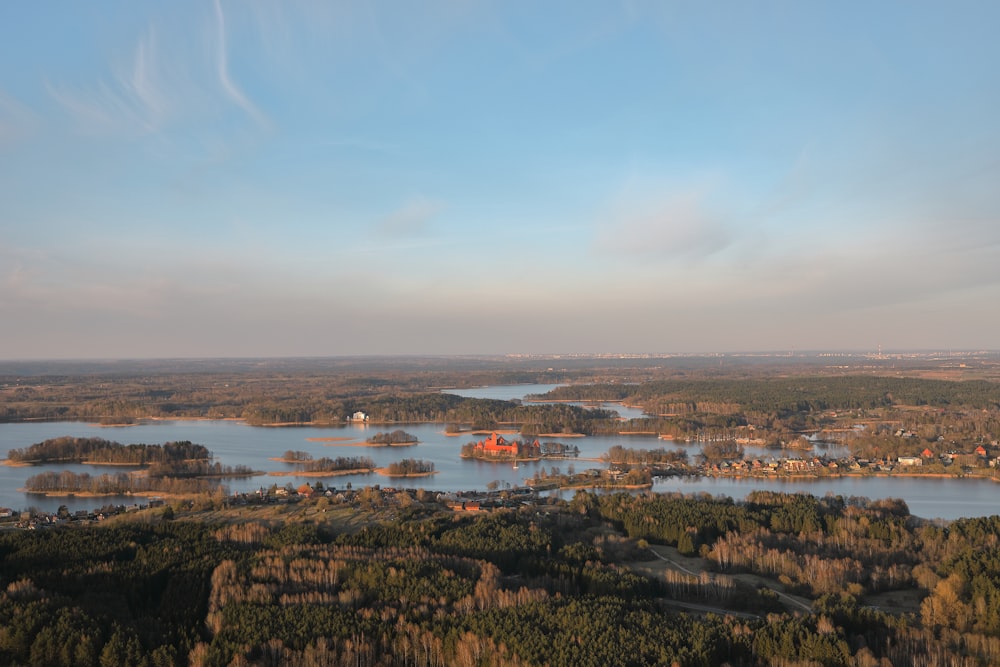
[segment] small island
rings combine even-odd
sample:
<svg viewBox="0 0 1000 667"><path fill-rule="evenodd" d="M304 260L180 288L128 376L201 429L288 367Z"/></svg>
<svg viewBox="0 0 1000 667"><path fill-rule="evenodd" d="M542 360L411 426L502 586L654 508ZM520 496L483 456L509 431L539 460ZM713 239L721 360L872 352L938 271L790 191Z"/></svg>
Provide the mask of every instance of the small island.
<svg viewBox="0 0 1000 667"><path fill-rule="evenodd" d="M334 459L326 457L315 459L309 458L290 461L300 464L300 470L291 471L269 472L270 476L323 477L357 474L370 474L376 470L373 460L369 457L338 457ZM294 454L302 454L301 451Z"/></svg>
<svg viewBox="0 0 1000 667"><path fill-rule="evenodd" d="M411 458L392 463L387 467L378 469L377 472L385 476L394 477L419 477L428 476L436 474L435 465L432 461L428 461Z"/></svg>
<svg viewBox="0 0 1000 667"><path fill-rule="evenodd" d="M65 436L46 440L23 449L17 448L9 450L5 463L12 466L39 465L54 463L72 463L98 465L146 466L157 464L210 459L212 454L206 447L189 441L169 442L161 445L133 444L126 445L101 438L81 438Z"/></svg>
<svg viewBox="0 0 1000 667"><path fill-rule="evenodd" d="M492 432L489 437L484 440L463 445L460 456L464 458L491 461L530 461L544 459L553 459L576 458L580 452L577 446L554 442L542 443L537 439L529 443L521 441L508 441L496 432Z"/></svg>
<svg viewBox="0 0 1000 667"><path fill-rule="evenodd" d="M398 429L388 433L379 432L367 439L366 444L373 446L410 446L418 444L418 440L415 436L404 431Z"/></svg>

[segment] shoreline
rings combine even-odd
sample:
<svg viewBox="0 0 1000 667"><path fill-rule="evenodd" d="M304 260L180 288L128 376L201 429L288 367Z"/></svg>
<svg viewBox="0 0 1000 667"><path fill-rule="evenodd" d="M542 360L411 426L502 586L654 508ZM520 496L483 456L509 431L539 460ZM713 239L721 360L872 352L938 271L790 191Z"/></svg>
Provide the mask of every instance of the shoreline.
<svg viewBox="0 0 1000 667"><path fill-rule="evenodd" d="M682 472L676 476L701 477L712 478L746 480L817 480L841 478L891 478L895 477L913 479L928 478L926 479L981 480L992 481L1000 483L1000 478L986 475L974 475L959 473L954 474L950 473L871 472L861 471L826 473L789 473L782 471L771 473L748 474L744 473L723 473L694 470L689 472Z"/></svg>
<svg viewBox="0 0 1000 667"><path fill-rule="evenodd" d="M22 461L13 461L9 459L3 459L0 463L0 465L11 467L32 467L36 465L36 462Z"/></svg>
<svg viewBox="0 0 1000 667"><path fill-rule="evenodd" d="M90 498L115 497L131 497L180 498L197 497L199 493L184 494L156 491L129 491L109 493L101 493L77 491L34 491L24 488L20 488L16 491L29 495L41 496L47 498L69 497Z"/></svg>
<svg viewBox="0 0 1000 667"><path fill-rule="evenodd" d="M439 471L435 470L425 472L405 473L397 474L389 473L387 468L379 468L374 471L380 475L392 478L417 477L429 477L438 474Z"/></svg>
<svg viewBox="0 0 1000 667"><path fill-rule="evenodd" d="M593 484L571 485L561 485L556 483L548 487L544 481L536 485L540 489L558 490L589 489L623 489L628 490L647 489L651 489L653 484L649 483L622 485ZM529 487L533 485L529 484Z"/></svg>
<svg viewBox="0 0 1000 667"><path fill-rule="evenodd" d="M376 468L362 468L358 469L331 471L283 471L269 472L263 473L268 476L285 477L330 477L363 474L367 475L375 472Z"/></svg>

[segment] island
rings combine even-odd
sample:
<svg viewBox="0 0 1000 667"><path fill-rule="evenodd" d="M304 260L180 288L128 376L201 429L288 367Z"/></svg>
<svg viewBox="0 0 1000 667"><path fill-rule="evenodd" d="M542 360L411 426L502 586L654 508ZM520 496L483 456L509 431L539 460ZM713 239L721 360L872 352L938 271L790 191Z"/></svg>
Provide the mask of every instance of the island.
<svg viewBox="0 0 1000 667"><path fill-rule="evenodd" d="M398 429L388 433L379 432L372 436L366 439L366 443L372 446L410 446L418 444L418 440L415 436L404 431Z"/></svg>
<svg viewBox="0 0 1000 667"><path fill-rule="evenodd" d="M435 465L432 461L428 461L412 458L392 463L385 467L376 470L379 474L390 477L423 477L436 474Z"/></svg>
<svg viewBox="0 0 1000 667"><path fill-rule="evenodd" d="M491 461L532 461L547 458L576 458L580 452L577 446L554 442L542 443L537 439L529 443L517 440L509 441L496 432L492 432L487 438L481 441L468 443L463 446L460 454L461 458Z"/></svg>
<svg viewBox="0 0 1000 667"><path fill-rule="evenodd" d="M295 462L300 466L298 470L269 472L269 476L324 477L357 474L372 474L376 469L374 462L370 457L338 457L334 459L327 457L316 459L309 458L303 459L296 459Z"/></svg>

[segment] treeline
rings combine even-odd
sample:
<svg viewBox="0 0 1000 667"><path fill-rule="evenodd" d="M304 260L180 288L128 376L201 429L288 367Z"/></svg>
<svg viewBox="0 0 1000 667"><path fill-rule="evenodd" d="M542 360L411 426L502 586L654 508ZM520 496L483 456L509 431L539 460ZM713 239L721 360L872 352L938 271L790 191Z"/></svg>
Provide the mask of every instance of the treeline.
<svg viewBox="0 0 1000 667"><path fill-rule="evenodd" d="M954 381L861 375L833 376L813 376L799 377L774 377L653 381L635 385L572 385L559 387L540 397L564 400L615 400L640 405L650 414L676 414L688 412L711 412L725 415L736 411L781 415L828 410L871 409L900 405L940 407L960 407L995 410L1000 409L1000 384L986 381Z"/></svg>
<svg viewBox="0 0 1000 667"><path fill-rule="evenodd" d="M312 473L352 471L372 471L375 467L374 461L370 457L361 456L357 457L340 457L334 458L324 457L317 459L313 459L300 461L302 471Z"/></svg>
<svg viewBox="0 0 1000 667"><path fill-rule="evenodd" d="M289 423L339 423L357 411L366 412L371 423L423 423L432 422L470 425L475 430L495 429L502 424L517 424L525 436L549 433L581 433L590 434L611 429L613 424L620 424L617 413L609 410L590 410L577 406L562 404L522 404L518 401L470 398L437 392L400 395L389 395L324 403L317 401L279 406L253 405L243 416L251 424L259 425Z"/></svg>
<svg viewBox="0 0 1000 667"><path fill-rule="evenodd" d="M527 481L528 485L539 489L552 488L570 489L575 488L602 488L607 489L652 486L652 471L647 468L632 468L621 471L592 471L576 472L572 465L567 473L563 473L559 467L552 467L547 471L542 467Z"/></svg>
<svg viewBox="0 0 1000 667"><path fill-rule="evenodd" d="M173 494L191 494L212 493L220 488L217 482L195 478L157 477L131 475L124 473L93 475L64 471L60 472L45 472L29 477L24 484L28 493L117 495L156 493Z"/></svg>
<svg viewBox="0 0 1000 667"><path fill-rule="evenodd" d="M408 444L415 444L418 440L415 436L404 431L399 429L386 433L379 432L365 440L370 444L385 445Z"/></svg>
<svg viewBox="0 0 1000 667"><path fill-rule="evenodd" d="M663 464L684 465L688 462L688 455L686 451L681 449L669 450L662 448L649 450L645 449L627 448L620 445L614 445L601 458L606 461L613 464L644 465L659 465Z"/></svg>
<svg viewBox="0 0 1000 667"><path fill-rule="evenodd" d="M261 473L243 464L232 466L206 460L186 460L174 462L156 463L151 465L145 473L149 478L163 478L167 477L182 478L204 477L225 478L236 478L253 476Z"/></svg>
<svg viewBox="0 0 1000 667"><path fill-rule="evenodd" d="M431 461L410 458L391 463L384 469L385 474L392 476L421 475L429 474L435 472L435 464Z"/></svg>
<svg viewBox="0 0 1000 667"><path fill-rule="evenodd" d="M756 441L770 447L783 447L800 439L802 433L818 433L821 438L846 442L857 457L914 456L928 448L936 454L952 451L965 451L1000 440L1000 383L984 381L955 381L859 375L819 376L787 377L712 378L660 380L631 385L611 384L560 386L542 397L563 400L619 400L642 407L651 416L624 421L599 419L586 423L587 432L608 434L624 431L644 431L668 435L677 440L705 442L730 441Z"/></svg>
<svg viewBox="0 0 1000 667"><path fill-rule="evenodd" d="M132 465L141 466L156 463L160 464L195 459L210 459L211 453L206 447L188 441L170 442L161 445L133 444L125 445L100 438L82 438L66 436L47 440L23 449L13 448L7 453L10 461L27 463L72 462L80 463L84 462L123 465Z"/></svg>

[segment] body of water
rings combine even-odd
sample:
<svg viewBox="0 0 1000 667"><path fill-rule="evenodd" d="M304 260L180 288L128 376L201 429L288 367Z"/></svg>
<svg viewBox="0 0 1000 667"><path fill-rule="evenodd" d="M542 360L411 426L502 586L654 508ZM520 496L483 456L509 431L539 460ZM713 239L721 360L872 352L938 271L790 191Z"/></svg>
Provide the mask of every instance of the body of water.
<svg viewBox="0 0 1000 667"><path fill-rule="evenodd" d="M281 486L322 479L325 486L343 488L349 483L356 488L371 485L416 487L438 491L485 490L493 482L513 486L522 485L542 466L566 471L605 467L603 463L584 460L599 457L614 445L637 448L683 448L694 458L701 446L660 440L654 435L598 436L579 438L542 438L579 446L581 460L509 463L494 463L460 459L460 446L483 436L447 436L443 424L346 425L327 427L253 427L239 421L151 421L128 427L106 427L76 422L43 422L0 424L0 458L6 458L8 451L61 436L99 437L125 444L139 443L154 444L187 440L206 446L223 465L247 465L256 470L275 472L295 470L295 466L270 460L289 450L302 450L315 457L370 456L378 467L410 457L433 461L439 474L430 477L394 479L374 474L316 478L264 476L225 481L231 491L251 491L274 484ZM915 516L949 519L1000 514L1000 485L989 480L845 477L814 480L744 480L709 478L674 478L654 484L654 490L744 497L755 488L877 498L892 497L904 499ZM96 474L123 472L123 467L54 464L35 467L0 467L0 506L18 510L30 507L52 511L65 504L72 510L136 502L136 498L108 497L46 497L20 492L27 477L40 472L68 470ZM313 440L319 438L347 438L359 442L377 433L399 428L415 435L421 443L411 447L362 447ZM503 399L520 398L529 393L542 393L557 385L515 385L455 391L459 395ZM769 458L781 453L747 447L747 454Z"/></svg>

